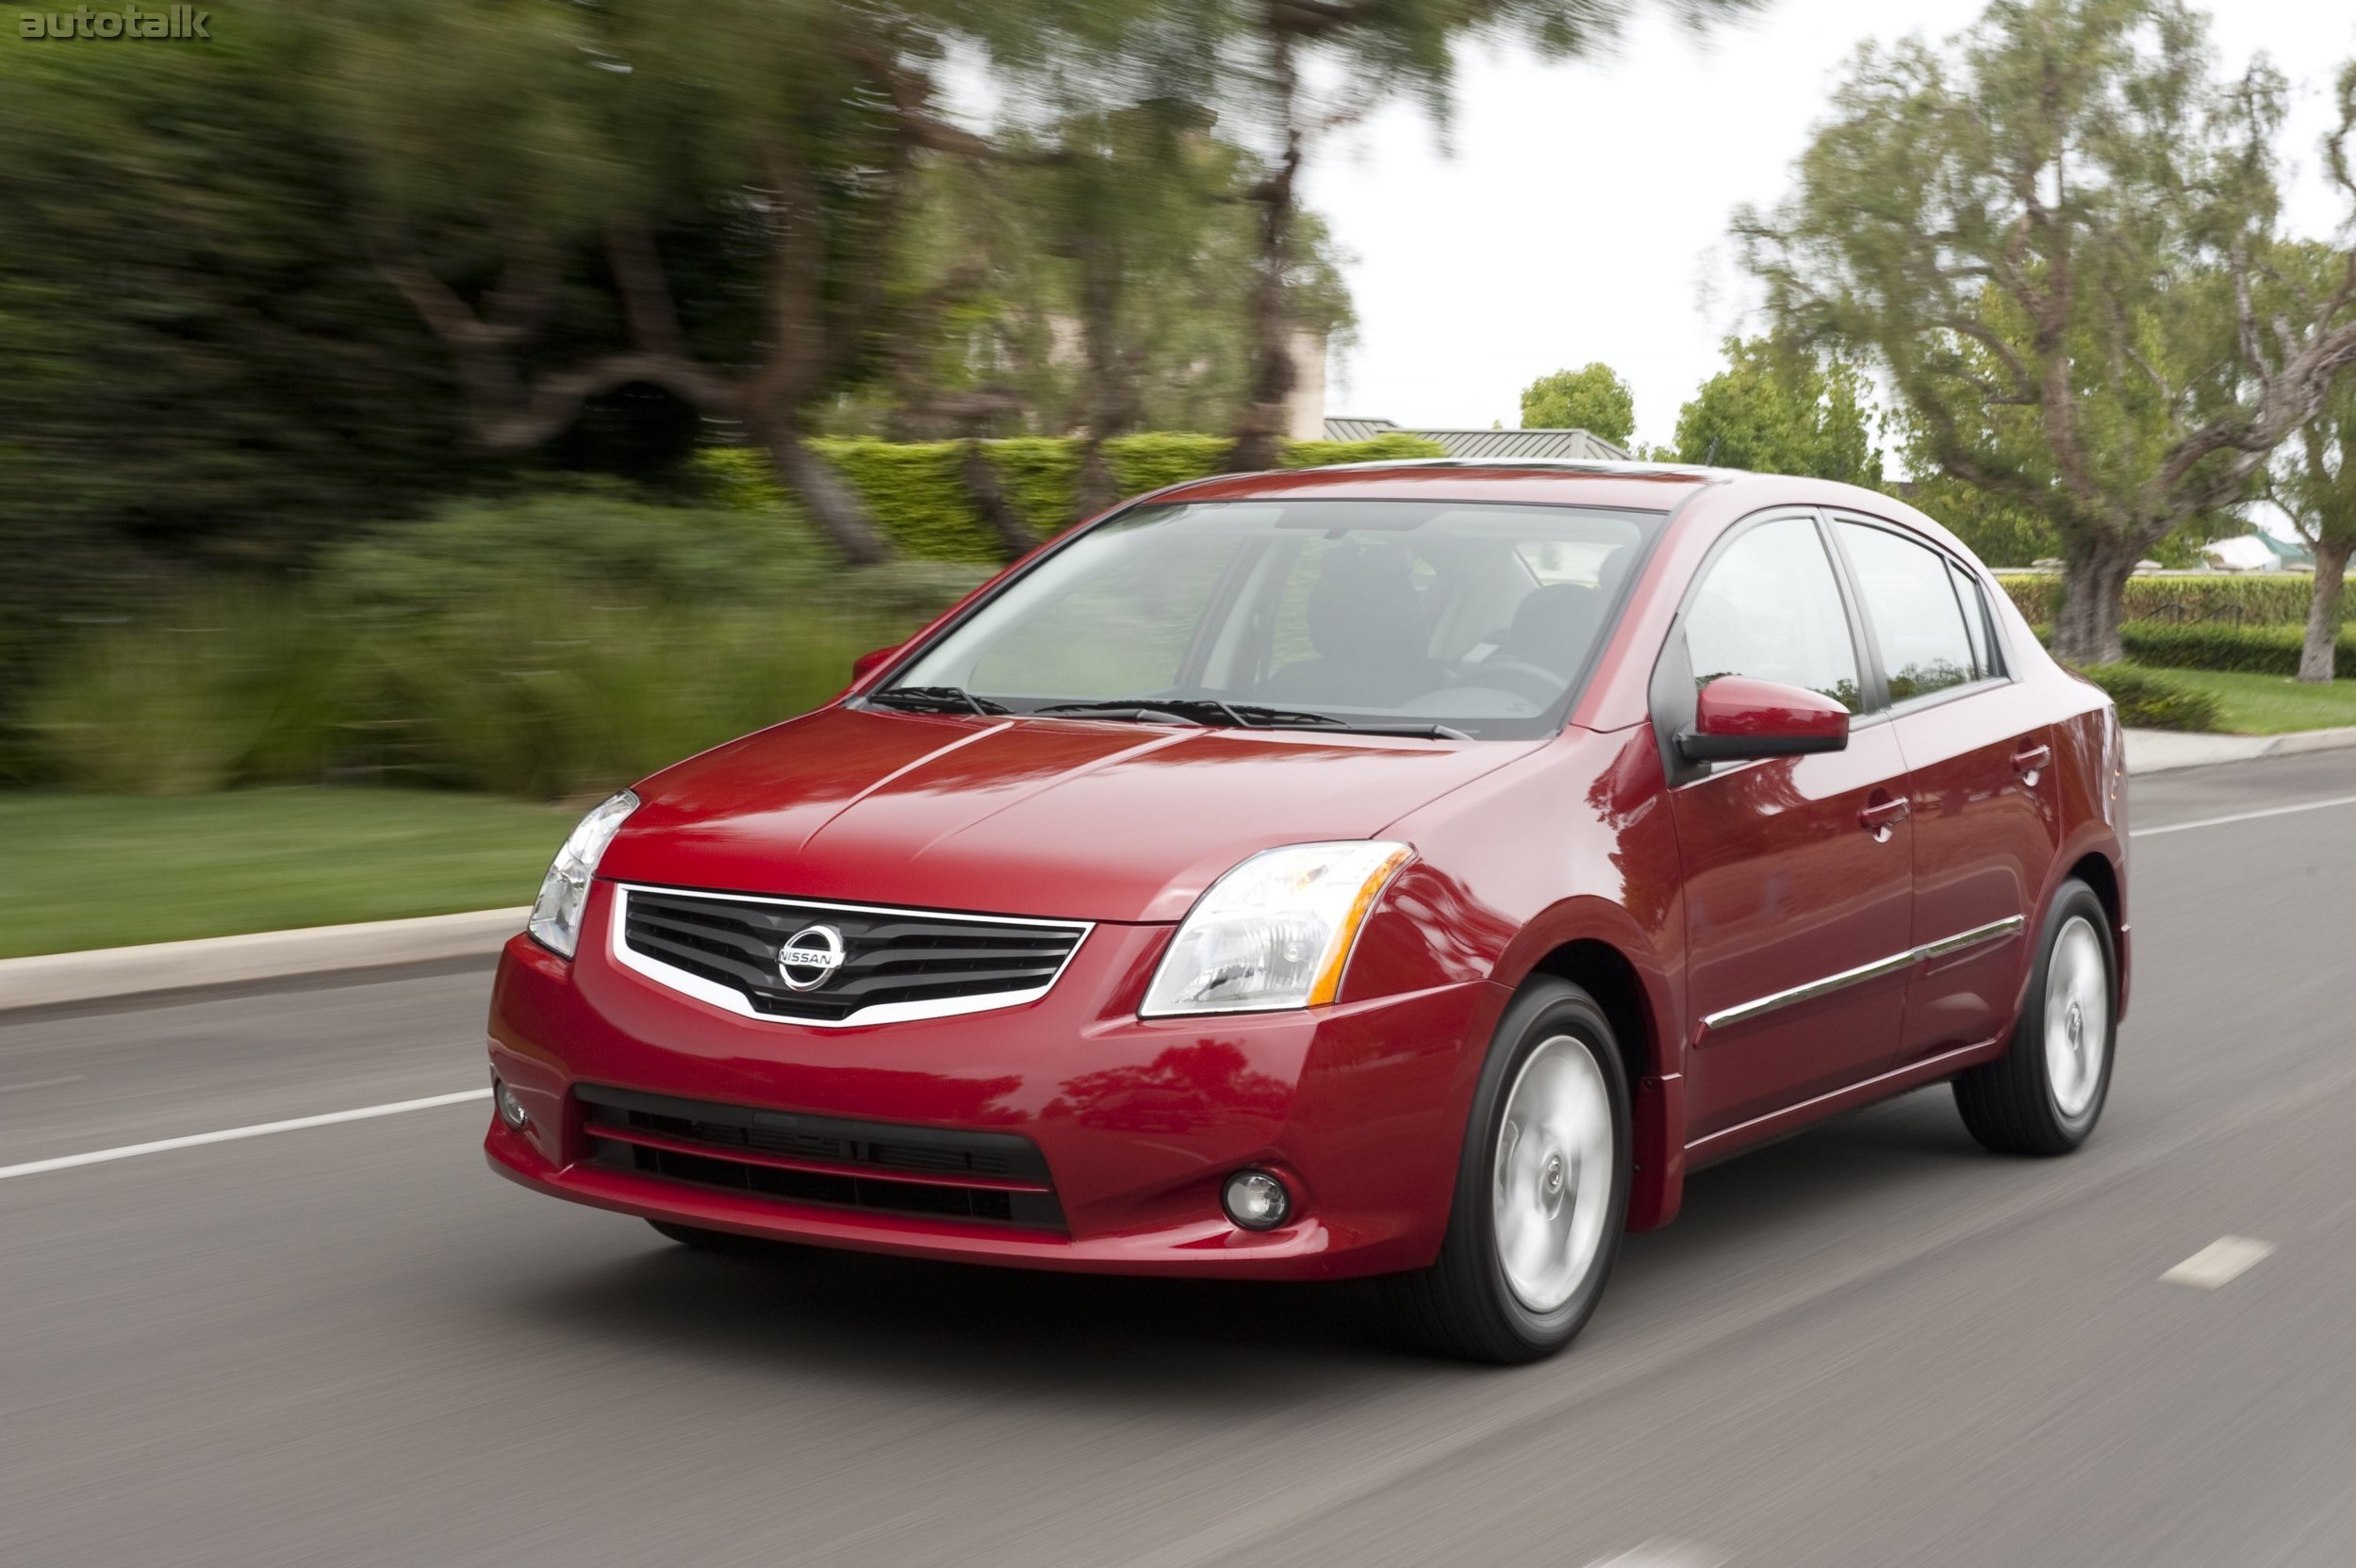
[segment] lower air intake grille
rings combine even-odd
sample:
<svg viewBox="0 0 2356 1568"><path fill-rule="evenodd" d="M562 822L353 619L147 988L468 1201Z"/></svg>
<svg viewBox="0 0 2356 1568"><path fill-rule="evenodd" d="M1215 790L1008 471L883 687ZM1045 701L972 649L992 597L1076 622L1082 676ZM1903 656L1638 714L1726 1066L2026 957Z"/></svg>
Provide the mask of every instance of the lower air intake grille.
<svg viewBox="0 0 2356 1568"><path fill-rule="evenodd" d="M976 1220L1032 1229L1060 1230L1064 1223L1044 1157L1029 1140L1013 1134L896 1126L676 1098L581 1084L574 1090L586 1111L593 1163L610 1168L806 1203Z"/></svg>
<svg viewBox="0 0 2356 1568"><path fill-rule="evenodd" d="M937 1016L1020 1003L1045 994L1089 929L1085 923L1038 921L633 887L618 890L623 901L621 962L661 982L750 1015L825 1025Z"/></svg>

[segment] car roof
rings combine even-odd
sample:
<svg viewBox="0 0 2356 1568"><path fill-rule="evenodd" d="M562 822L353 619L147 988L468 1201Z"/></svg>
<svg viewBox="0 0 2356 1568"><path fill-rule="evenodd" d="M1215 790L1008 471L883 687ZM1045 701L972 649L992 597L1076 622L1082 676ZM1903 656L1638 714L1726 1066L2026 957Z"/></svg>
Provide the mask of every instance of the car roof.
<svg viewBox="0 0 2356 1568"><path fill-rule="evenodd" d="M1741 471L1683 465L1557 459L1405 459L1220 476L1175 486L1149 498L1158 502L1190 502L1284 497L1297 499L1406 499L1543 503L1661 511L1672 510L1697 489L1748 476Z"/></svg>

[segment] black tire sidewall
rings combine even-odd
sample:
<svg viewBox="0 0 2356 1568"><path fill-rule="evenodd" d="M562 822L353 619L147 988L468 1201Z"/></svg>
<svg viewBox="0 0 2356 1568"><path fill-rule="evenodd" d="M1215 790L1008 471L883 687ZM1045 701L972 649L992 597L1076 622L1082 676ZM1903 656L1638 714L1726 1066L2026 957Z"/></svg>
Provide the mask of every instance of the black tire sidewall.
<svg viewBox="0 0 2356 1568"><path fill-rule="evenodd" d="M1608 1020L1588 993L1566 982L1546 980L1525 986L1502 1017L1474 1098L1459 1170L1448 1246L1458 1254L1451 1263L1468 1272L1495 1331L1518 1345L1525 1357L1547 1354L1573 1338L1600 1300L1624 1230L1632 1170L1630 1089ZM1564 1305L1545 1313L1533 1312L1517 1298L1505 1274L1496 1238L1491 1195L1498 1132L1508 1095L1523 1065L1542 1042L1560 1036L1574 1038L1593 1057L1606 1085L1613 1119L1613 1186L1603 1236L1586 1279Z"/></svg>

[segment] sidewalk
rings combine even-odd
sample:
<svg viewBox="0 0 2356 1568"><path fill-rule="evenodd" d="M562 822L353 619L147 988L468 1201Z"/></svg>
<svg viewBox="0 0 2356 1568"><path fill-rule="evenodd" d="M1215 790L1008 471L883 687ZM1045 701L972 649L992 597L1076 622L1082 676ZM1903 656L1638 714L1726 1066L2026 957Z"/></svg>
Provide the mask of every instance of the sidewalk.
<svg viewBox="0 0 2356 1568"><path fill-rule="evenodd" d="M2356 726L2259 736L2199 734L2136 729L2125 730L2128 773L2137 775L2274 756L2356 748Z"/></svg>
<svg viewBox="0 0 2356 1568"><path fill-rule="evenodd" d="M527 906L417 918L358 923L0 960L0 1010L134 996L146 993L370 967L492 955L522 927L530 912Z"/></svg>

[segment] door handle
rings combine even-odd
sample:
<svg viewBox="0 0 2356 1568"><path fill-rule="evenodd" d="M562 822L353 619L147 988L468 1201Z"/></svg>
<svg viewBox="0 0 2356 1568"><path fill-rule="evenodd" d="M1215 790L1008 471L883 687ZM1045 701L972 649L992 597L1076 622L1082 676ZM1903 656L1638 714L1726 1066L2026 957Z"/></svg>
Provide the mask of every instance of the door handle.
<svg viewBox="0 0 2356 1568"><path fill-rule="evenodd" d="M1858 813L1859 824L1872 834L1876 842L1888 842L1895 824L1909 813L1910 803L1906 797L1885 797L1869 801Z"/></svg>
<svg viewBox="0 0 2356 1568"><path fill-rule="evenodd" d="M2012 765L2029 784L2034 784L2041 771L2050 761L2051 754L2051 747L2040 743L2028 743L2019 747L2012 755Z"/></svg>

